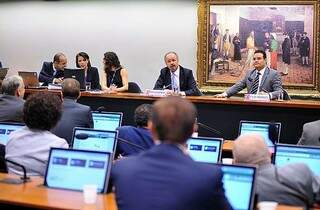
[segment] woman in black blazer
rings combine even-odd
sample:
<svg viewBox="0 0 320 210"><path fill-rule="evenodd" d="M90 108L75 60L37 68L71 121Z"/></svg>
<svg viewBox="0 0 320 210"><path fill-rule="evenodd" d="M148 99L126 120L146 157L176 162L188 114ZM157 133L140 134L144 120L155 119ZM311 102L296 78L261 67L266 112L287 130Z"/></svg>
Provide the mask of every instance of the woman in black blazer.
<svg viewBox="0 0 320 210"><path fill-rule="evenodd" d="M90 61L88 54L84 52L81 52L76 55L76 67L83 69L85 72L85 74L86 82L90 82L91 84L91 89L94 90L101 90L100 82L99 77L98 69L96 67L92 67Z"/></svg>

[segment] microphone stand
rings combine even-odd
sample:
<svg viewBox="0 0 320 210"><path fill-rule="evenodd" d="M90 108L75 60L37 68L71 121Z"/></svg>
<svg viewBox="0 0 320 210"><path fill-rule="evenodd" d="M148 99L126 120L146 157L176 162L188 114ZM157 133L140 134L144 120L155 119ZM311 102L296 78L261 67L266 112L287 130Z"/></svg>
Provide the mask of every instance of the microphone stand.
<svg viewBox="0 0 320 210"><path fill-rule="evenodd" d="M14 161L7 159L6 159L2 157L0 158L6 162L8 162L12 164L21 168L22 168L23 172L23 176L19 178L22 180L22 183L26 183L26 182L30 181L30 177L27 176L26 168L22 165L18 163L17 163Z"/></svg>
<svg viewBox="0 0 320 210"><path fill-rule="evenodd" d="M217 134L221 137L223 138L223 136L221 132L217 130L202 123L198 122L196 123L201 127L202 127L207 130L213 133Z"/></svg>
<svg viewBox="0 0 320 210"><path fill-rule="evenodd" d="M143 151L147 149L146 148L139 145L131 142L122 138L118 137L116 138L118 139L120 143L124 143L134 147L138 149Z"/></svg>

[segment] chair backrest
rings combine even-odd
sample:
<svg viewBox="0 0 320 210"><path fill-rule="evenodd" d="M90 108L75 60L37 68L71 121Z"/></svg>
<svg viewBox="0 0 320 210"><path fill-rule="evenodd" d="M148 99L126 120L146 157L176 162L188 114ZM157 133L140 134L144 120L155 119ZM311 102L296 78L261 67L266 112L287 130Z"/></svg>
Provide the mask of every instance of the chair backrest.
<svg viewBox="0 0 320 210"><path fill-rule="evenodd" d="M138 83L133 82L129 82L128 85L128 92L131 93L141 93L142 92L140 88L137 84Z"/></svg>
<svg viewBox="0 0 320 210"><path fill-rule="evenodd" d="M6 173L8 172L7 167L6 161L5 158L5 145L1 144L0 145L0 172L2 173Z"/></svg>
<svg viewBox="0 0 320 210"><path fill-rule="evenodd" d="M283 100L291 100L291 98L287 91L284 89L283 90Z"/></svg>

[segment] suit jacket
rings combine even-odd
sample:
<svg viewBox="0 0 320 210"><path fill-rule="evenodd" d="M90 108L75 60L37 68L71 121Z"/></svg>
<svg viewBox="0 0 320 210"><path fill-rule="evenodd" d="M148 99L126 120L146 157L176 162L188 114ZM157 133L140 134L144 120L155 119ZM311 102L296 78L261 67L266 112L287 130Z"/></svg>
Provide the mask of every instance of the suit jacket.
<svg viewBox="0 0 320 210"><path fill-rule="evenodd" d="M177 145L169 144L160 144L136 156L132 156L116 162L113 167L111 173L111 178L115 187L116 200L119 210L186 210L231 209L231 208L224 194L224 190L222 182L222 172L217 166L209 165L193 161L189 156L183 153Z"/></svg>
<svg viewBox="0 0 320 210"><path fill-rule="evenodd" d="M54 78L59 78L64 77L64 71L62 70L57 70L57 72L55 76L54 75L53 62L44 62L41 70L39 76L39 82L43 82L43 85L49 85L47 84L52 83Z"/></svg>
<svg viewBox="0 0 320 210"><path fill-rule="evenodd" d="M276 99L282 91L283 90L282 85L281 78L278 72L274 70L267 67L265 70L264 74L263 74L260 86L260 90L271 94L271 99ZM250 91L253 83L256 76L256 70L254 69L255 70L248 71L244 78L235 84L226 91L228 97L229 97L237 93L247 87L248 94Z"/></svg>
<svg viewBox="0 0 320 210"><path fill-rule="evenodd" d="M94 90L101 90L99 75L98 70L96 67L90 67L87 72L86 78L86 82L91 82L91 89Z"/></svg>
<svg viewBox="0 0 320 210"><path fill-rule="evenodd" d="M288 205L301 206L311 206L315 203L315 199L319 194L320 186L319 182L319 178L315 177L309 168L305 165L301 163L294 164L289 164L282 167L277 167L271 164L258 167L257 178L256 192L258 195L258 201L274 201L280 204ZM278 175L276 177L276 170Z"/></svg>
<svg viewBox="0 0 320 210"><path fill-rule="evenodd" d="M9 95L0 95L0 121L15 122L23 122L23 112L24 100L18 97Z"/></svg>
<svg viewBox="0 0 320 210"><path fill-rule="evenodd" d="M320 120L316 120L318 121L315 121L304 124L303 129L302 135L298 143L300 145L305 145L320 146Z"/></svg>
<svg viewBox="0 0 320 210"><path fill-rule="evenodd" d="M179 79L180 91L185 91L186 95L188 96L192 95L197 96L202 95L202 94L198 88L195 80L193 76L192 70L184 68L180 65ZM157 80L155 84L154 89L161 89L165 88L168 89L172 89L171 84L171 75L170 70L168 67L164 67L166 68L161 69L159 78Z"/></svg>
<svg viewBox="0 0 320 210"><path fill-rule="evenodd" d="M146 150L154 146L154 142L151 133L148 129L141 127L126 126L122 126L117 129L118 131L118 137L126 140L130 142L138 145L145 148ZM121 154L122 156L126 156L130 155L137 154L143 151L143 150L134 147L134 146L118 141L117 146L117 154Z"/></svg>
<svg viewBox="0 0 320 210"><path fill-rule="evenodd" d="M61 118L57 124L52 130L52 133L58 136L59 137L66 139L66 140L69 144L70 145L74 127L83 127L92 128L93 126L93 121L90 107L77 103L74 99L64 98L63 105L63 109L62 107L63 112Z"/></svg>

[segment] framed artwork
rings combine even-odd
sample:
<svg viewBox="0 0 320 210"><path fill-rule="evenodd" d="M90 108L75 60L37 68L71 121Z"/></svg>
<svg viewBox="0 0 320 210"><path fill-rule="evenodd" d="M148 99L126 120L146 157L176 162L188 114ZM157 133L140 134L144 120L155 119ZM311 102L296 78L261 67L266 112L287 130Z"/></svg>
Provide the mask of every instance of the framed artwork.
<svg viewBox="0 0 320 210"><path fill-rule="evenodd" d="M284 87L289 90L289 93L295 95L305 95L309 97L318 97L320 89L319 67L320 59L320 41L319 18L320 2L316 0L314 1L262 1L242 0L238 1L228 0L198 0L198 45L197 76L200 87L204 92L217 92L222 91L238 81L245 75L248 70L253 69L253 52L258 49L266 51L267 57L266 62L267 66L278 71L281 76Z"/></svg>

